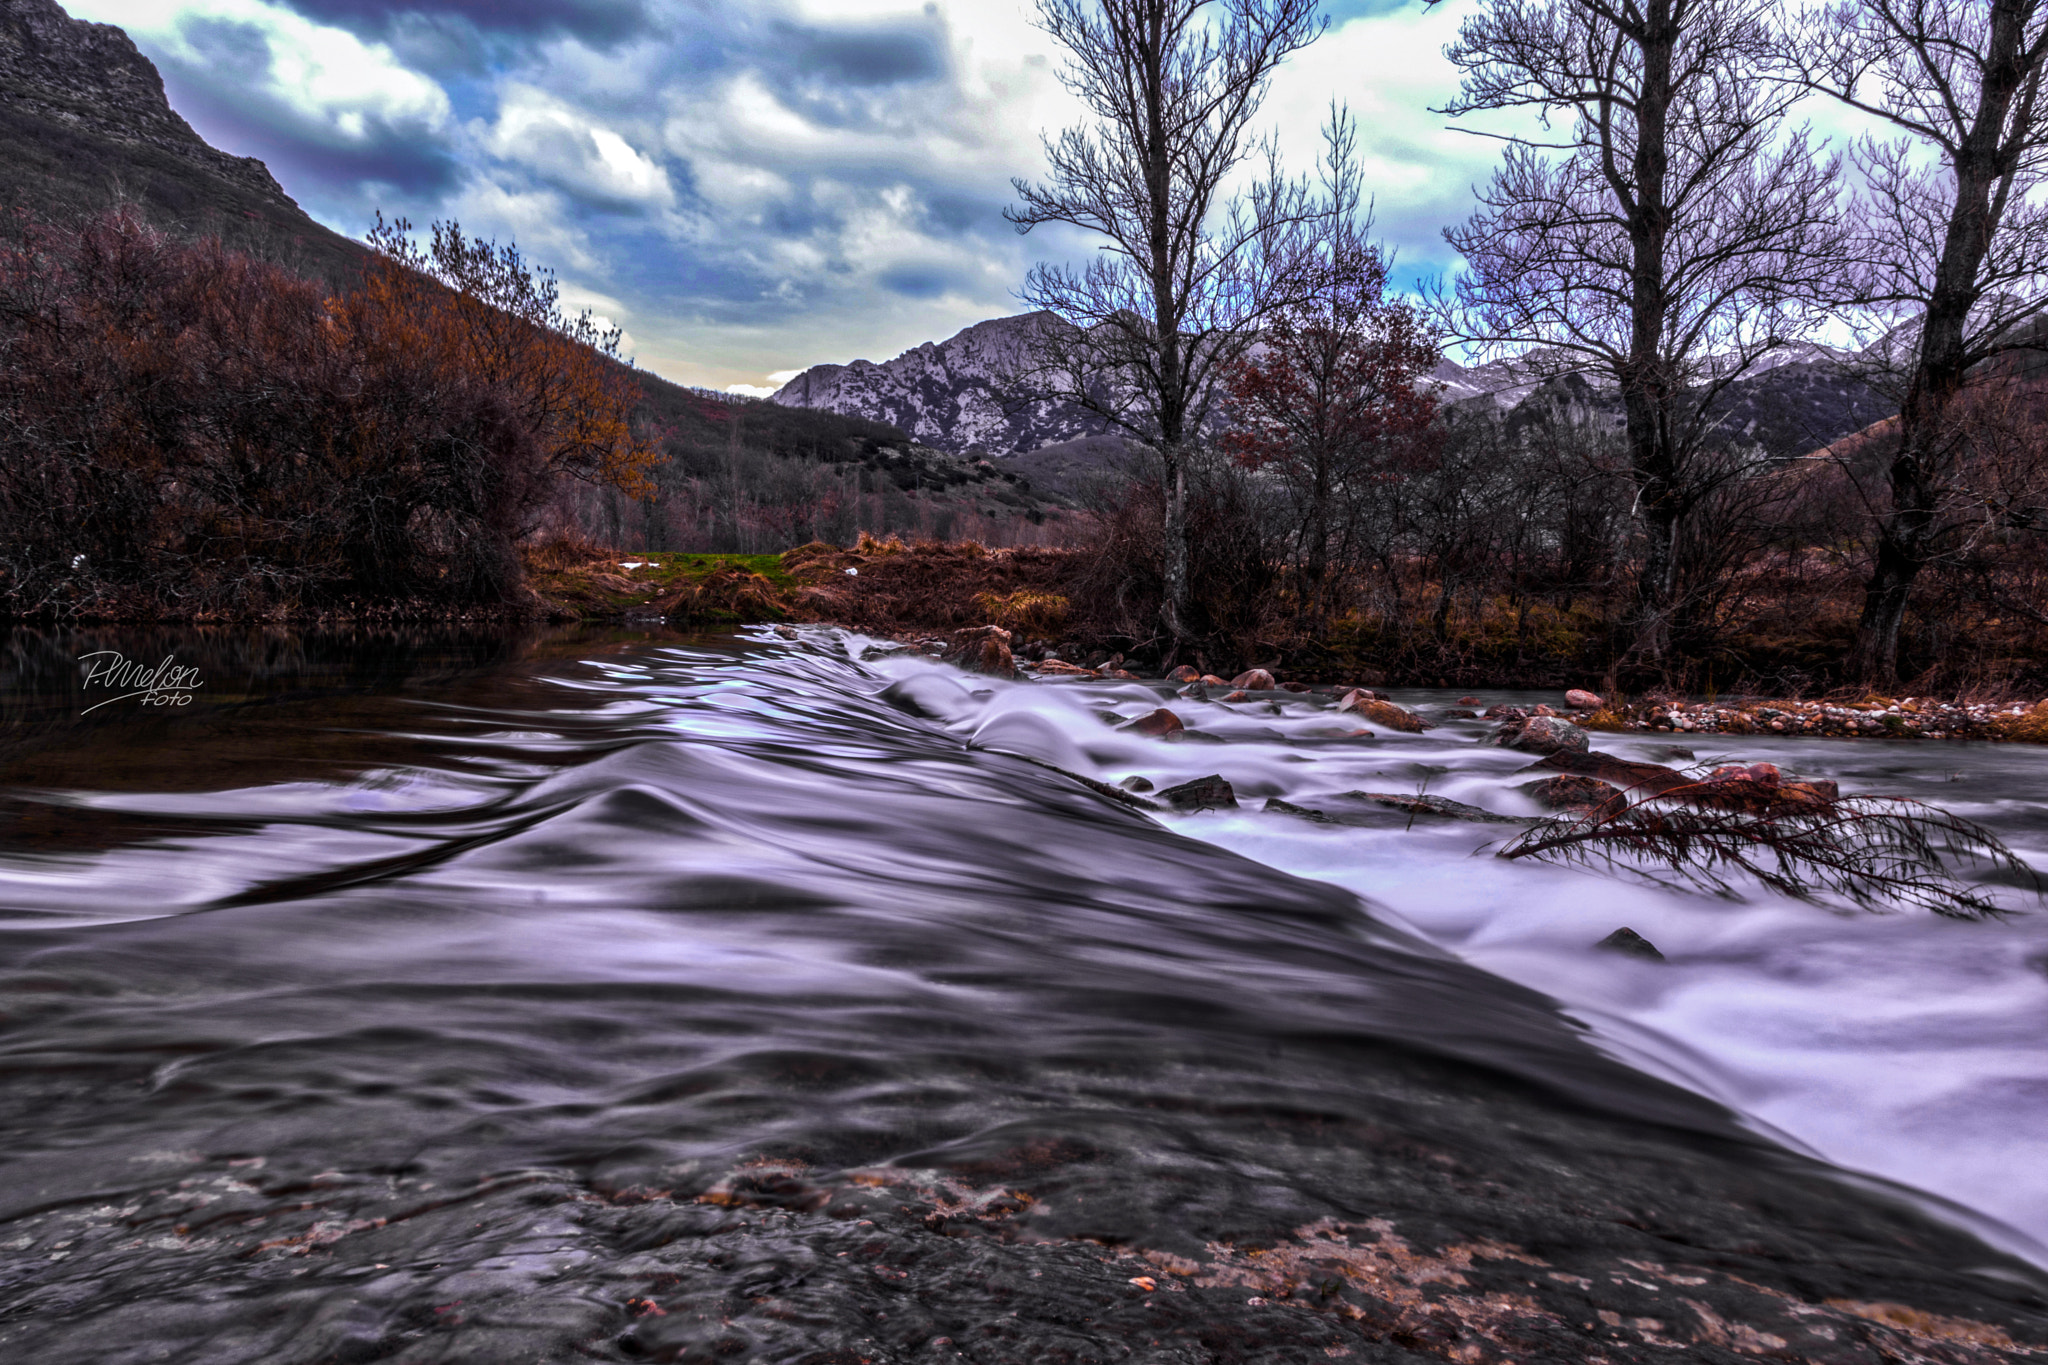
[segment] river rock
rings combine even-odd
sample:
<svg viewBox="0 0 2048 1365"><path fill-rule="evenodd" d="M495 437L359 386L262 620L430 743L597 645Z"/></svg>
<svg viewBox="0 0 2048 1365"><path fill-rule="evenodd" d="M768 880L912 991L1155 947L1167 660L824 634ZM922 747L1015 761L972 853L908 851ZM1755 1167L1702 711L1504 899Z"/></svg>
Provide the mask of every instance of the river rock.
<svg viewBox="0 0 2048 1365"><path fill-rule="evenodd" d="M1390 729L1408 733L1420 733L1433 725L1419 716L1393 703L1376 697L1359 689L1354 689L1338 701L1337 711L1355 713L1369 722Z"/></svg>
<svg viewBox="0 0 2048 1365"><path fill-rule="evenodd" d="M953 632L943 659L965 670L1003 678L1015 677L1017 672L1010 646L1011 632L994 624L980 627L960 629Z"/></svg>
<svg viewBox="0 0 2048 1365"><path fill-rule="evenodd" d="M1235 684L1218 676L1205 673L1196 680L1204 686L1231 687Z"/></svg>
<svg viewBox="0 0 2048 1365"><path fill-rule="evenodd" d="M1164 737L1184 730L1184 723L1174 712L1162 707L1137 717L1121 728L1125 732L1154 737Z"/></svg>
<svg viewBox="0 0 2048 1365"><path fill-rule="evenodd" d="M1457 699L1457 705L1475 707L1481 705L1481 699L1473 696L1463 696Z"/></svg>
<svg viewBox="0 0 2048 1365"><path fill-rule="evenodd" d="M1587 733L1571 722L1560 717L1538 715L1522 720L1509 720L1500 727L1493 739L1494 744L1536 754L1549 754L1561 751L1586 752L1591 747Z"/></svg>
<svg viewBox="0 0 2048 1365"><path fill-rule="evenodd" d="M1664 795L1678 788L1691 785L1691 778L1664 766L1627 760L1603 753L1565 750L1552 753L1523 771L1529 774L1549 774L1560 773L1595 778L1613 785L1636 799Z"/></svg>
<svg viewBox="0 0 2048 1365"><path fill-rule="evenodd" d="M1313 688L1308 684L1295 681L1290 681L1278 684L1280 690L1298 694L1311 692Z"/></svg>
<svg viewBox="0 0 2048 1365"><path fill-rule="evenodd" d="M1055 659L1048 659L1035 666L1035 670L1040 677L1065 677L1098 678L1103 675L1097 671Z"/></svg>
<svg viewBox="0 0 2048 1365"><path fill-rule="evenodd" d="M1333 824L1337 823L1330 815L1323 811L1298 805L1276 797L1268 799L1263 809L1268 813L1276 813L1290 815L1321 824Z"/></svg>
<svg viewBox="0 0 2048 1365"><path fill-rule="evenodd" d="M1482 713L1486 719L1526 719L1530 713L1527 708L1503 704L1496 704L1489 707Z"/></svg>
<svg viewBox="0 0 2048 1365"><path fill-rule="evenodd" d="M1832 781L1787 782L1776 765L1765 763L1745 765L1723 765L1689 788L1681 789L1675 794L1692 804L1747 813L1764 814L1826 804L1839 799L1839 786Z"/></svg>
<svg viewBox="0 0 2048 1365"><path fill-rule="evenodd" d="M1532 716L1550 717L1557 716L1558 712L1546 704L1539 703L1530 711Z"/></svg>
<svg viewBox="0 0 2048 1365"><path fill-rule="evenodd" d="M1447 720L1469 720L1478 718L1478 713L1468 708L1454 707L1438 712L1439 718Z"/></svg>
<svg viewBox="0 0 2048 1365"><path fill-rule="evenodd" d="M1159 791L1158 797L1176 810L1191 811L1210 809L1236 809L1238 804L1231 784L1219 774L1213 774Z"/></svg>
<svg viewBox="0 0 2048 1365"><path fill-rule="evenodd" d="M1439 796L1423 794L1383 793L1356 791L1343 794L1348 799L1362 801L1413 815L1422 815L1478 823L1519 824L1525 822L1512 817L1502 816L1478 807Z"/></svg>
<svg viewBox="0 0 2048 1365"><path fill-rule="evenodd" d="M1148 793L1154 791L1154 784L1148 779L1140 775L1133 775L1122 780L1118 785L1124 790L1137 793Z"/></svg>
<svg viewBox="0 0 2048 1365"><path fill-rule="evenodd" d="M1621 797L1621 790L1607 782L1592 777L1565 775L1526 784L1520 789L1539 804L1549 809L1579 813L1590 813Z"/></svg>
<svg viewBox="0 0 2048 1365"><path fill-rule="evenodd" d="M1603 698L1597 694L1583 689L1571 689L1565 693L1565 704L1572 710L1591 711L1600 709L1604 704Z"/></svg>
<svg viewBox="0 0 2048 1365"><path fill-rule="evenodd" d="M1223 697L1222 701L1226 703L1245 703L1251 700L1250 694L1243 690L1235 690Z"/></svg>
<svg viewBox="0 0 2048 1365"><path fill-rule="evenodd" d="M1189 665L1180 665L1167 674L1167 680L1176 683L1186 683L1198 680L1201 676L1200 672Z"/></svg>
<svg viewBox="0 0 2048 1365"><path fill-rule="evenodd" d="M1246 671L1230 681L1232 687L1252 691L1273 690L1276 684L1273 675L1265 669L1255 668Z"/></svg>
<svg viewBox="0 0 2048 1365"><path fill-rule="evenodd" d="M1628 927L1624 926L1614 931L1596 944L1596 948L1623 953L1659 961L1666 960L1663 955L1651 942Z"/></svg>

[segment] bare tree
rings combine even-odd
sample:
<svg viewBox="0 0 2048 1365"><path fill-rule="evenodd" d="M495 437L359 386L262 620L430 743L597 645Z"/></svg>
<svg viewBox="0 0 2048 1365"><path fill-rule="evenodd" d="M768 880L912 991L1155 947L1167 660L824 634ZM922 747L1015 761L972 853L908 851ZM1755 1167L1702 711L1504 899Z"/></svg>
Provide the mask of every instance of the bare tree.
<svg viewBox="0 0 2048 1365"><path fill-rule="evenodd" d="M1442 303L1448 333L1486 352L1523 350L1538 375L1578 371L1613 380L1623 401L1630 464L1644 538L1629 656L1660 663L1670 649L1680 523L1728 473L1720 461L1709 471L1699 456L1722 439L1713 415L1715 397L1779 346L1811 330L1841 266L1836 159L1820 154L1804 129L1786 130L1781 117L1797 93L1760 78L1779 54L1769 0L1491 0L1465 23L1447 54L1466 73L1462 93L1444 112L1461 116L1483 111L1533 111L1540 126L1507 133L1505 157L1472 219L1445 235L1469 265Z"/></svg>
<svg viewBox="0 0 2048 1365"><path fill-rule="evenodd" d="M1882 507L1853 661L1865 681L1885 682L1895 678L1900 628L1916 577L1942 552L1942 529L1972 442L1958 404L1973 369L2002 351L2039 343L2033 323L2048 306L2048 208L2039 195L2048 178L2048 103L2041 88L2048 65L2048 7L2039 0L1844 0L1807 12L1798 41L1790 45L1800 88L1820 90L1895 127L1897 138L1864 138L1855 154L1870 189L1859 218L1858 264L1849 301L1887 323L1919 322L1917 340L1895 344L1901 402L1898 442L1888 467L1889 504Z"/></svg>
<svg viewBox="0 0 2048 1365"><path fill-rule="evenodd" d="M1074 225L1107 239L1086 266L1034 266L1022 297L1070 325L1041 328L1038 356L1025 384L1039 396L1077 403L1159 452L1164 481L1164 625L1176 648L1188 635L1187 457L1200 436L1223 375L1243 354L1287 260L1289 230L1315 213L1306 187L1281 178L1272 142L1255 137L1250 127L1277 64L1322 33L1312 0L1038 0L1040 26L1070 54L1061 79L1088 107L1093 121L1045 139L1050 174L1045 184L1013 181L1021 204L1005 214L1023 232L1048 222ZM1264 155L1270 172L1242 194L1225 195L1225 182L1248 157Z"/></svg>

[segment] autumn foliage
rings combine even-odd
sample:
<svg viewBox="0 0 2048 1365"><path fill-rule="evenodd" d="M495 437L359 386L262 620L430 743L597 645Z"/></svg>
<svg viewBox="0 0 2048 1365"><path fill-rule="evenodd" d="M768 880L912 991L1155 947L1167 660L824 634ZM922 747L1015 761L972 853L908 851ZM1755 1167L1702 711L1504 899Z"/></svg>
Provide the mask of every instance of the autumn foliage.
<svg viewBox="0 0 2048 1365"><path fill-rule="evenodd" d="M521 571L513 549L566 475L632 486L650 455L629 429L630 380L576 324L554 327L553 292L526 271L526 314L489 317L489 300L520 297L517 255L437 231L433 250L412 252L389 228L359 286L341 295L211 243L179 243L122 211L62 229L17 217L0 240L0 495L0 610L10 615L244 616L312 610L434 610L505 602L518 592Z"/></svg>

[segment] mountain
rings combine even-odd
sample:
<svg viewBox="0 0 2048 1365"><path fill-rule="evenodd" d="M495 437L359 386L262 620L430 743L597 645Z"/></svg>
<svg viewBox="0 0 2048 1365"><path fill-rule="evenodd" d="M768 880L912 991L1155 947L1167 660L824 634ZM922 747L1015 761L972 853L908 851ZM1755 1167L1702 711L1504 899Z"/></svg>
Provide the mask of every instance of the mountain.
<svg viewBox="0 0 2048 1365"><path fill-rule="evenodd" d="M1002 376L1020 366L1035 328L1060 324L1046 312L983 321L940 343L925 343L881 364L865 360L812 366L771 396L771 402L889 423L935 449L1019 457L1043 451L1029 477L1041 487L1070 493L1123 444L1105 436L1102 420L1069 405L1038 403L1021 409L1002 401ZM1784 459L1798 456L1893 414L1894 406L1856 375L1856 354L1801 343L1773 351L1719 397L1713 413L1726 433ZM1563 402L1621 423L1622 407L1614 385L1589 377L1549 378L1541 362L1525 355L1468 367L1446 358L1431 375L1447 405L1482 404L1520 424Z"/></svg>
<svg viewBox="0 0 2048 1365"><path fill-rule="evenodd" d="M259 159L232 156L207 144L169 104L159 72L120 28L73 19L53 0L0 0L0 136L9 152L0 162L0 192L7 206L61 222L126 202L157 227L183 237L217 236L228 246L337 283L357 272L367 249L316 223L289 197Z"/></svg>
<svg viewBox="0 0 2048 1365"><path fill-rule="evenodd" d="M1005 455L1103 433L1102 420L1071 405L1042 402L1018 405L1004 401L1003 379L1027 357L1032 335L1039 327L1063 325L1050 313L1039 312L989 320L967 328L942 343L925 343L881 364L861 359L845 365L819 364L806 370L771 396L771 401L788 406L827 410L895 425L926 445L960 454L972 450Z"/></svg>

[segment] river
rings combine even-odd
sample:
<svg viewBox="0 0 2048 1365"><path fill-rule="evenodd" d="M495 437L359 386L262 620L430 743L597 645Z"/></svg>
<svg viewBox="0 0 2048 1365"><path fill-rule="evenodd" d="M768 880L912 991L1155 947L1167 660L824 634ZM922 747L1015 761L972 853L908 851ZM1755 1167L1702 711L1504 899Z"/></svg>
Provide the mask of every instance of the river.
<svg viewBox="0 0 2048 1365"><path fill-rule="evenodd" d="M1163 684L991 681L820 627L795 638L686 639L650 633L299 636L284 632L14 633L0 708L0 1359L43 1362L680 1361L1539 1359L2007 1359L2048 1335L2048 912L2007 889L2015 914L1982 923L1832 909L1755 891L1735 900L1488 856L1513 827L1418 819L1331 828L1258 808L1357 790L1427 792L1522 816L1525 757L1485 745L1482 723L1362 737L1322 700L1172 704L1209 743L1138 738L1105 722L1161 704ZM1867 793L1916 796L1981 822L2048 869L2048 751L1974 744L1721 738L1719 751ZM1130 810L1072 778L1228 778L1242 807L1177 815ZM81 681L77 657L101 650L187 669L189 700L112 697ZM1623 924L1656 943L1663 962L1593 948ZM1609 752L1656 760L1668 738L1599 736Z"/></svg>

